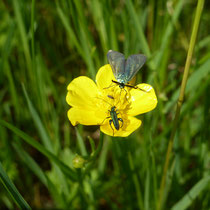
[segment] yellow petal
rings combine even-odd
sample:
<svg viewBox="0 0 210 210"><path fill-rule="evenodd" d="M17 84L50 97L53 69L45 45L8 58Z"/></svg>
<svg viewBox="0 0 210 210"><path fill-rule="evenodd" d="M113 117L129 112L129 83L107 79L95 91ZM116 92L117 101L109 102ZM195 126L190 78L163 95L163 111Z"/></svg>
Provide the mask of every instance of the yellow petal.
<svg viewBox="0 0 210 210"><path fill-rule="evenodd" d="M107 65L102 66L99 70L96 76L96 80L97 86L101 89L107 88L111 86L116 85L111 81L113 80L117 80L114 77L111 67L108 63Z"/></svg>
<svg viewBox="0 0 210 210"><path fill-rule="evenodd" d="M123 125L121 123L119 124L123 126L119 129L120 130L116 130L112 122L110 127L109 120L111 119L106 120L105 124L100 126L100 130L104 133L111 136L118 137L116 136L122 137L126 137L128 136L138 128L139 128L141 124L141 120L138 119L134 117L128 117L128 119L123 121Z"/></svg>
<svg viewBox="0 0 210 210"><path fill-rule="evenodd" d="M156 107L157 103L157 98L154 89L148 84L143 83L136 86L141 89L136 89L132 88L130 91L131 99L131 103L130 108L128 111L128 115L135 116L143 113L148 112L152 110ZM142 89L146 91L144 91L140 90Z"/></svg>
<svg viewBox="0 0 210 210"><path fill-rule="evenodd" d="M104 119L99 115L95 111L91 110L84 109L72 107L68 112L68 117L72 125L74 126L78 124L89 125L98 125L102 123Z"/></svg>
<svg viewBox="0 0 210 210"><path fill-rule="evenodd" d="M68 85L67 89L68 91L66 98L67 103L72 106L77 107L82 107L83 109L87 107L90 109L94 109L95 100L98 94L98 90L96 85L93 80L92 80L85 76L81 76L76 78Z"/></svg>

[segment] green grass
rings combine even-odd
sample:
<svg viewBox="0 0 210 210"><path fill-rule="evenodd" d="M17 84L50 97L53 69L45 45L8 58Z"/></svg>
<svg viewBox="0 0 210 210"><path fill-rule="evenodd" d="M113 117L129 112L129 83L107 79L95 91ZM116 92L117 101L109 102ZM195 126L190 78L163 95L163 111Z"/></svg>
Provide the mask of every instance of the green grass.
<svg viewBox="0 0 210 210"><path fill-rule="evenodd" d="M58 0L34 1L8 0L0 2L0 167L0 209L28 208L61 209L140 209L145 210L156 209L160 201L160 187L168 144L173 127L173 121L176 111L176 103L178 99L195 16L197 1L167 0L133 1L128 0L118 1L95 0L89 1ZM162 209L182 210L188 208L194 210L208 210L210 205L210 131L209 127L210 117L210 100L209 96L210 80L210 38L209 34L210 22L210 6L206 0L202 14L185 93L185 99L182 106L173 144L172 157L170 161L162 198ZM158 97L158 105L155 110L140 116L143 122L142 126L127 138L113 138L100 134L98 126L81 126L73 127L67 119L68 106L65 100L67 86L76 76L85 75L95 80L95 76L99 68L107 63L106 54L109 49L117 50L127 55L141 52L148 57L146 64L138 74L137 83L144 82L152 85ZM82 169L74 169L73 160L76 154L85 156L89 163Z"/></svg>

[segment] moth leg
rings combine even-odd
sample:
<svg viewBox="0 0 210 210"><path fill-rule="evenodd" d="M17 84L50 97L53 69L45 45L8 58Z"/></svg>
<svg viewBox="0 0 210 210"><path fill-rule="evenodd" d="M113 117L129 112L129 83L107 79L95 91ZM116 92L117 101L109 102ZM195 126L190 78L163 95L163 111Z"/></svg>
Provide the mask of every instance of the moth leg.
<svg viewBox="0 0 210 210"><path fill-rule="evenodd" d="M106 89L116 86L116 85L111 83L110 86L104 88L102 89ZM113 80L112 79L112 81L113 81Z"/></svg>
<svg viewBox="0 0 210 210"><path fill-rule="evenodd" d="M147 91L143 89L138 87L139 86L133 86L134 89L138 89L142 91L147 93L151 91ZM132 86L131 85L131 87L132 87Z"/></svg>
<svg viewBox="0 0 210 210"><path fill-rule="evenodd" d="M151 91L147 91L143 89L136 86L135 85L136 88L134 89L140 89L138 90L142 91L146 93L149 93Z"/></svg>
<svg viewBox="0 0 210 210"><path fill-rule="evenodd" d="M141 90L142 91L147 93L151 91L147 91L143 89L138 87L139 86L134 86L127 84L124 86L128 87Z"/></svg>
<svg viewBox="0 0 210 210"><path fill-rule="evenodd" d="M127 84L124 86L136 89L139 87L133 85Z"/></svg>
<svg viewBox="0 0 210 210"><path fill-rule="evenodd" d="M118 102L117 101L116 106L120 101L122 89L120 90L120 94Z"/></svg>
<svg viewBox="0 0 210 210"><path fill-rule="evenodd" d="M127 98L128 93L126 89L124 88L122 89L126 92L125 97L128 103L129 103L128 99ZM126 86L127 86L127 85L126 84Z"/></svg>

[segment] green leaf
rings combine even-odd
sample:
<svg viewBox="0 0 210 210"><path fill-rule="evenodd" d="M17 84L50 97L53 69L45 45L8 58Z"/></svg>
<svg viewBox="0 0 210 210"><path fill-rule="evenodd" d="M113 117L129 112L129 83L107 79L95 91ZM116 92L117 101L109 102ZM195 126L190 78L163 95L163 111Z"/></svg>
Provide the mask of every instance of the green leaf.
<svg viewBox="0 0 210 210"><path fill-rule="evenodd" d="M186 195L171 208L173 210L183 210L190 206L192 203L197 197L205 188L206 187L210 185L208 185L210 181L210 176L209 176L207 177L206 177L200 180Z"/></svg>
<svg viewBox="0 0 210 210"><path fill-rule="evenodd" d="M20 145L15 142L13 145L20 158L28 167L40 180L47 188L51 194L53 198L56 202L58 207L64 209L66 206L63 196L59 192L55 185L51 181L45 173L40 167L33 159L29 154L22 149L21 145Z"/></svg>
<svg viewBox="0 0 210 210"><path fill-rule="evenodd" d="M210 72L210 67L209 69L210 63L210 59L209 59L198 69L194 72L191 75L188 80L186 88L186 94L192 92L192 93L198 89L200 85L201 84L203 79L207 77ZM174 93L171 99L166 105L164 111L166 114L169 111L176 102L178 100L180 89L177 89Z"/></svg>
<svg viewBox="0 0 210 210"><path fill-rule="evenodd" d="M33 105L30 100L25 88L24 84L22 84L23 91L28 105L29 110L39 133L41 137L41 139L45 147L49 149L50 151L54 153L54 150L52 146L52 143L46 130L44 127L44 126L37 112L33 106Z"/></svg>
<svg viewBox="0 0 210 210"><path fill-rule="evenodd" d="M126 3L126 6L128 10L128 12L130 16L130 17L135 24L134 24L137 34L138 32L138 37L140 42L142 46L142 50L144 54L146 54L149 58L151 55L150 49L145 36L143 30L141 22L140 22L136 11L135 10L134 6L132 2L133 1L128 0L124 3Z"/></svg>
<svg viewBox="0 0 210 210"><path fill-rule="evenodd" d="M46 149L39 143L22 131L17 128L11 124L6 122L7 121L1 120L0 119L0 124L5 127L9 129L14 132L14 133L25 141L29 144L35 148L44 155L57 164L62 171L71 179L75 181L77 180L77 176L75 171L74 171L65 164L58 159L55 155Z"/></svg>
<svg viewBox="0 0 210 210"><path fill-rule="evenodd" d="M3 168L1 162L0 164L0 177L3 184L14 200L21 209L31 209L30 207L21 195L13 183L7 175Z"/></svg>

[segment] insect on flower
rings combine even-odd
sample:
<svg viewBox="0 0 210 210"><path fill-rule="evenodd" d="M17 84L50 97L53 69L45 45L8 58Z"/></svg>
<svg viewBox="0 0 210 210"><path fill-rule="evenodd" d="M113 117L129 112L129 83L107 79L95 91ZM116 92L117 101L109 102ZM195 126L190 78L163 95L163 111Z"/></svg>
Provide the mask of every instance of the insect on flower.
<svg viewBox="0 0 210 210"><path fill-rule="evenodd" d="M110 111L109 109L110 114L110 118L111 118L109 121L109 123L113 131L113 137L114 135L114 130L112 126L112 122L113 123L116 130L118 130L123 126L123 120L122 118L118 118L119 111L117 114L116 110L117 111L115 106L114 105L111 109ZM119 121L122 122L122 124L120 127Z"/></svg>
<svg viewBox="0 0 210 210"><path fill-rule="evenodd" d="M103 99L101 100L103 100L111 106L111 110L108 110L110 116L107 117L103 120L102 125L103 123L106 119L110 119L109 122L109 124L111 128L113 131L113 137L114 135L114 128L118 131L119 129L123 127L123 123L124 123L122 118L119 118L118 116L120 113L116 111L120 111L115 107L117 106L113 106L108 102ZM114 100L114 97L110 95L107 95L107 97L113 100ZM112 125L113 123L114 127L113 129ZM121 126L120 124L121 121Z"/></svg>
<svg viewBox="0 0 210 210"><path fill-rule="evenodd" d="M105 88L110 85L110 81L115 80L111 66L108 64L101 67L97 73L95 82L86 76L82 76L78 77L71 81L67 88L67 94L66 99L67 103L71 106L68 112L68 117L72 125L75 126L78 124L89 125L96 125L100 126L100 130L104 133L111 136L118 137L126 137L128 136L141 126L142 122L141 120L136 118L135 116L148 112L152 110L156 107L157 103L157 98L154 89L148 84L143 83L136 85L137 89L132 88L127 92L122 90L116 85L111 88ZM139 91L138 89L143 89L144 91Z"/></svg>
<svg viewBox="0 0 210 210"><path fill-rule="evenodd" d="M107 95L107 97L111 98L109 99L113 99L115 98L111 95Z"/></svg>
<svg viewBox="0 0 210 210"><path fill-rule="evenodd" d="M142 54L138 54L130 55L126 60L123 54L119 52L111 50L109 50L107 54L107 58L109 63L111 66L114 76L117 81L112 80L112 82L118 84L120 88L125 90L124 87L128 87L138 89L140 89L136 86L135 86L127 84L128 82L132 80L139 70L144 64L146 61L146 56ZM139 90L146 91L142 89L141 89Z"/></svg>

